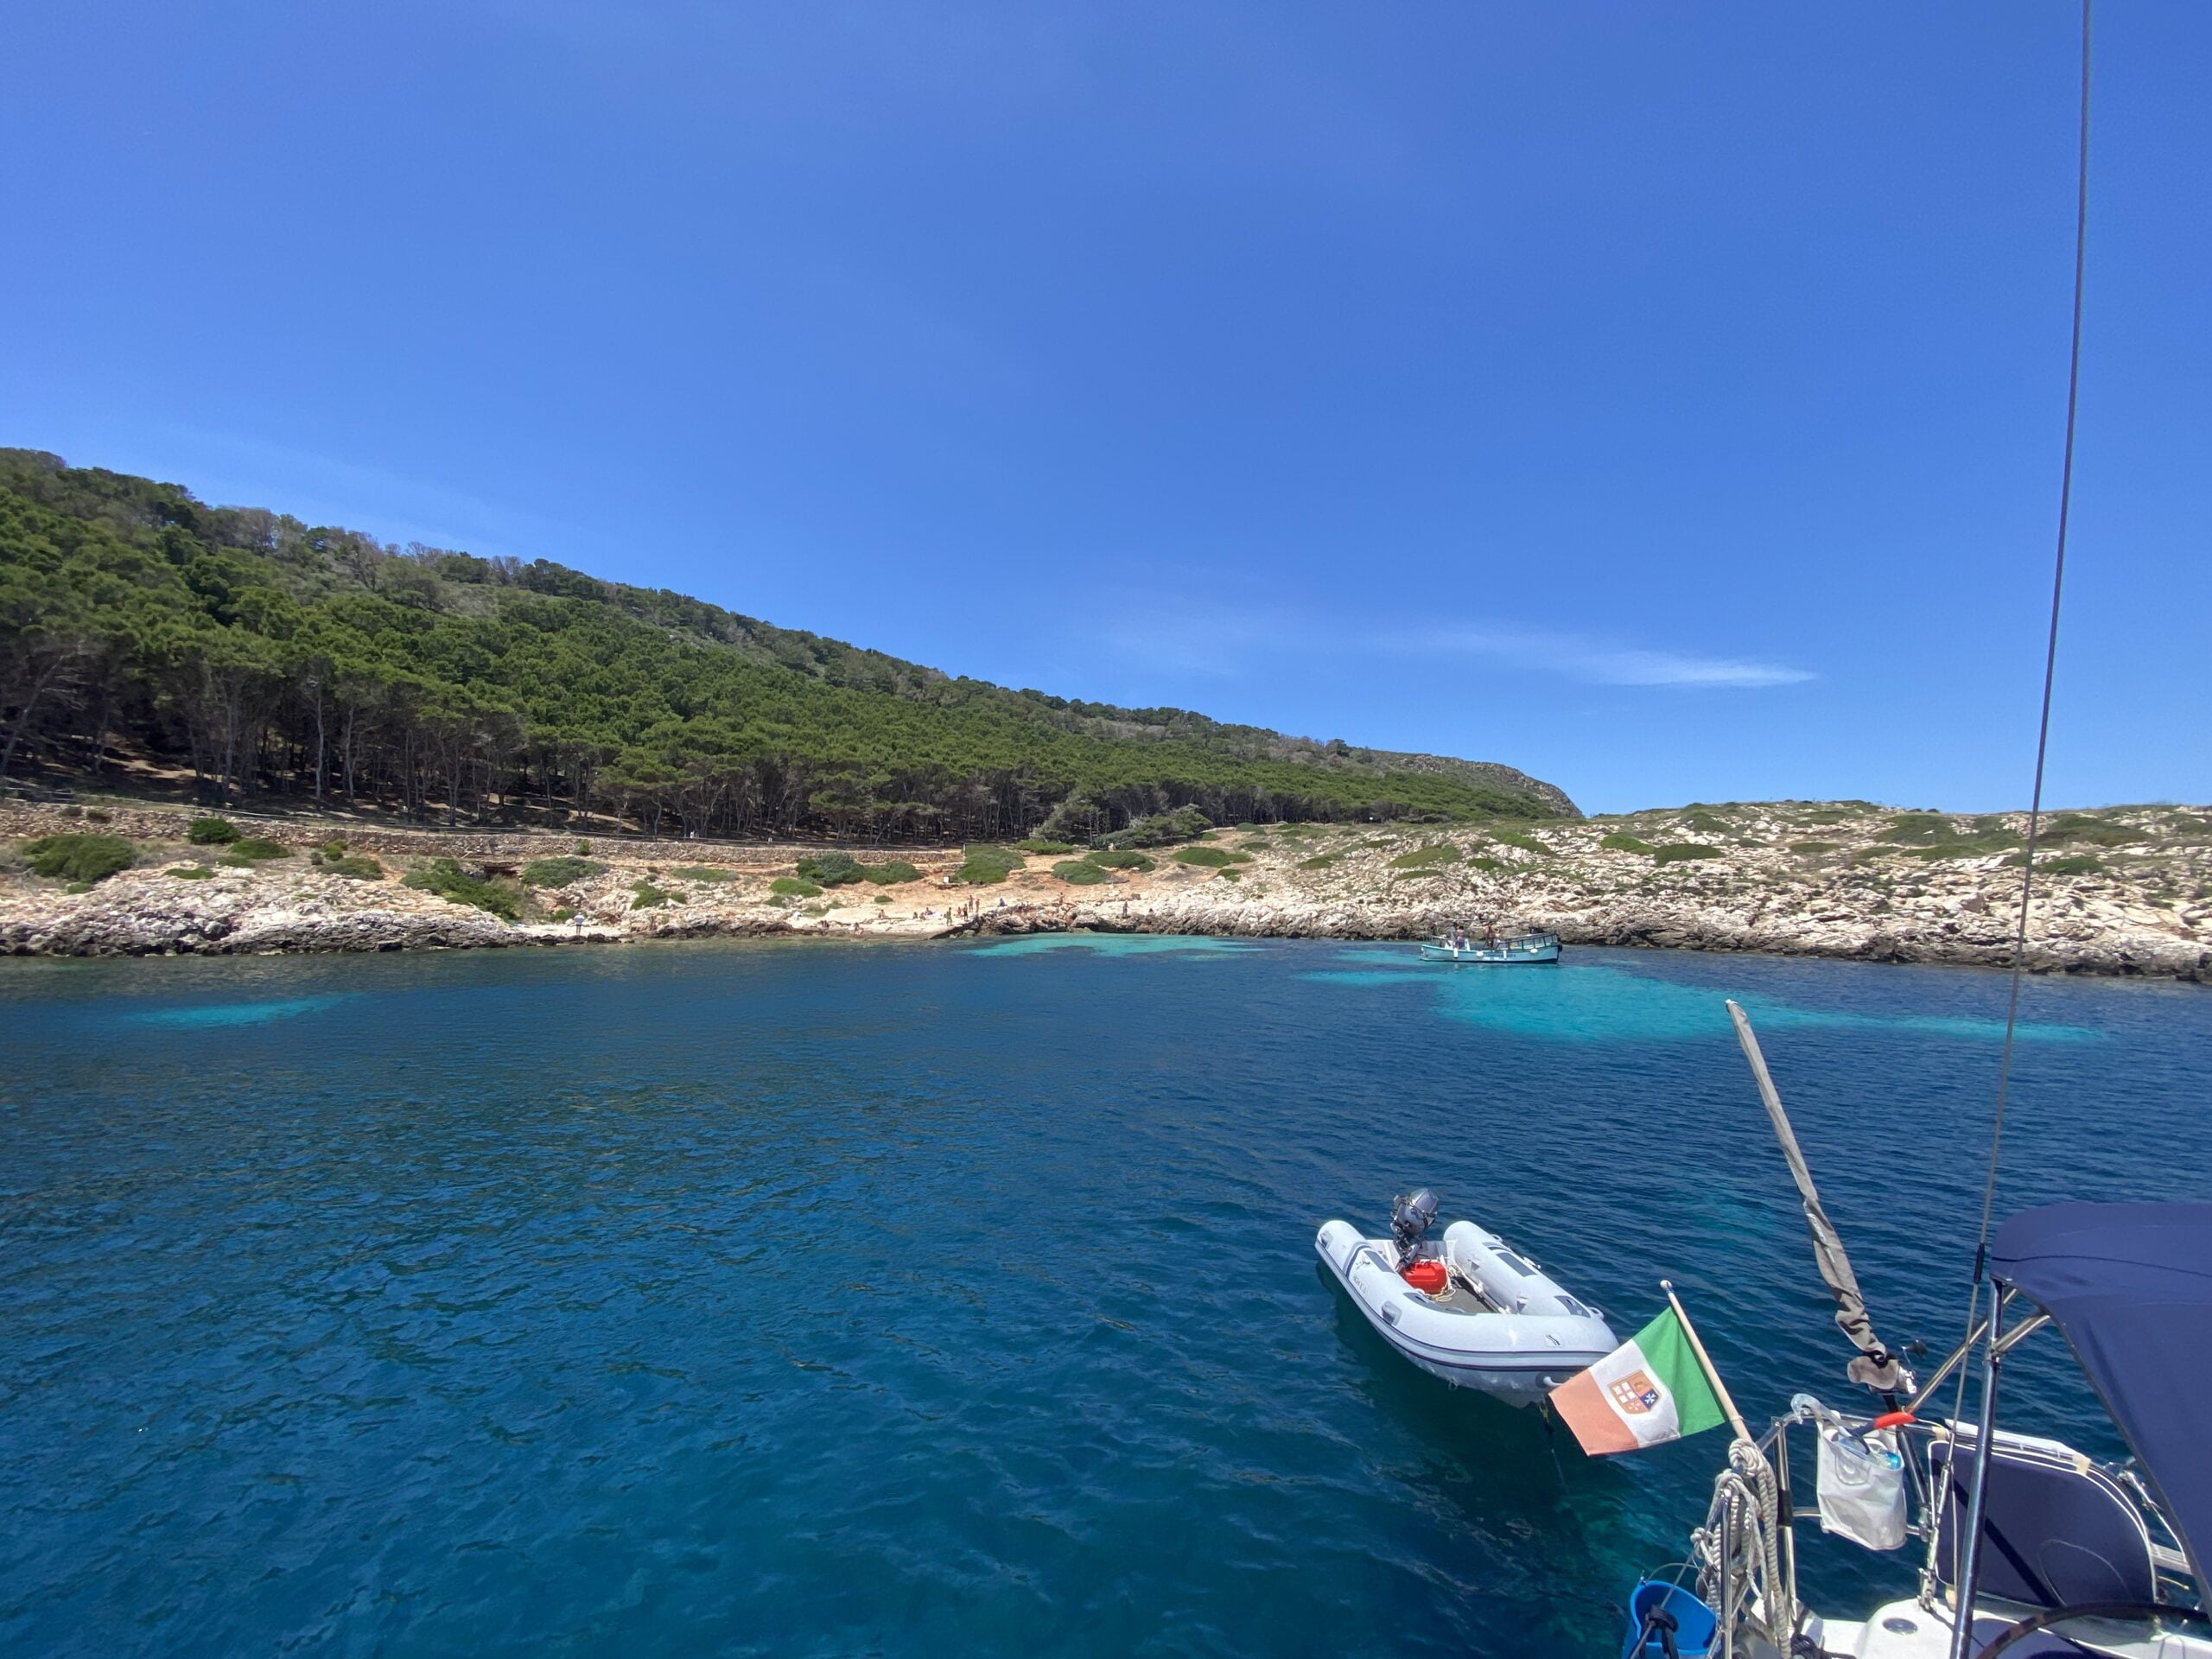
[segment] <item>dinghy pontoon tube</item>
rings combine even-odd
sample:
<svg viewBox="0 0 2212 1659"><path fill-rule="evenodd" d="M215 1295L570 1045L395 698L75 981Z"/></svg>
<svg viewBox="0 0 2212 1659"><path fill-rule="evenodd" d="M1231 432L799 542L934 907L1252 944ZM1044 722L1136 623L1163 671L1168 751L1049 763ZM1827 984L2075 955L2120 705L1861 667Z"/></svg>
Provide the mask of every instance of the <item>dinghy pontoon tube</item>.
<svg viewBox="0 0 2212 1659"><path fill-rule="evenodd" d="M1394 1201L1391 1239L1367 1238L1341 1219L1325 1223L1315 1239L1319 1254L1384 1339L1413 1363L1452 1384L1479 1389L1521 1404L1531 1404L1620 1345L1599 1311L1582 1303L1497 1236L1464 1219L1446 1227L1440 1245L1424 1240L1435 1212L1435 1196L1425 1190Z"/></svg>

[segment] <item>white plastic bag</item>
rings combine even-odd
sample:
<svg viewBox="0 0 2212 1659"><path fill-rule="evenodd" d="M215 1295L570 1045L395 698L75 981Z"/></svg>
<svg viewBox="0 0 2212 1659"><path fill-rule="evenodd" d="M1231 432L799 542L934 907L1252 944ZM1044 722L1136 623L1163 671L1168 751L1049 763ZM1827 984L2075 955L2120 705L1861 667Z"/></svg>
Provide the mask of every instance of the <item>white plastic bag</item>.
<svg viewBox="0 0 2212 1659"><path fill-rule="evenodd" d="M1832 1422L1822 1423L1818 1432L1817 1483L1818 1508L1823 1531L1847 1538L1871 1550L1885 1551L1901 1548L1907 1536L1907 1503L1903 1462L1891 1430L1873 1431L1858 1439Z"/></svg>

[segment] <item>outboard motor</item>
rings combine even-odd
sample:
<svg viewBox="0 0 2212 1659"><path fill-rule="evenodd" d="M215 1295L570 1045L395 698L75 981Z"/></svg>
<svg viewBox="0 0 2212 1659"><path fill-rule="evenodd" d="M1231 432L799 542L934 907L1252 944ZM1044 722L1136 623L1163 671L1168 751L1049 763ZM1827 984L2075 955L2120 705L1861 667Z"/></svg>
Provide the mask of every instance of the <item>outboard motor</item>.
<svg viewBox="0 0 2212 1659"><path fill-rule="evenodd" d="M1435 1218L1439 1202L1432 1191L1422 1187L1408 1196L1394 1197L1391 1221L1392 1236L1396 1255L1395 1266L1402 1271L1414 1261L1420 1243Z"/></svg>

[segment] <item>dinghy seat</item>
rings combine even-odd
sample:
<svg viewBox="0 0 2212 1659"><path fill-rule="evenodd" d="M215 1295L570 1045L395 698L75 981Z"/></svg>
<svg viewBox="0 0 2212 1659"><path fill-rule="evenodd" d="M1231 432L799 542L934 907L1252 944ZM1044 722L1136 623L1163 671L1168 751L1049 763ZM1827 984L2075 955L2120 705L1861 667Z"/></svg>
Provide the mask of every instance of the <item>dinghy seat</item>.
<svg viewBox="0 0 2212 1659"><path fill-rule="evenodd" d="M1999 1435L1988 1477L1979 1593L2044 1609L2093 1603L2152 1603L2161 1599L2153 1545L2139 1509L2123 1489L2085 1458L2056 1442ZM1939 1520L1938 1572L1947 1586L1955 1584L1978 1452L1971 1442L1956 1446L1939 1441L1929 1451L1931 1473L1939 1476L1955 1449L1956 1473Z"/></svg>

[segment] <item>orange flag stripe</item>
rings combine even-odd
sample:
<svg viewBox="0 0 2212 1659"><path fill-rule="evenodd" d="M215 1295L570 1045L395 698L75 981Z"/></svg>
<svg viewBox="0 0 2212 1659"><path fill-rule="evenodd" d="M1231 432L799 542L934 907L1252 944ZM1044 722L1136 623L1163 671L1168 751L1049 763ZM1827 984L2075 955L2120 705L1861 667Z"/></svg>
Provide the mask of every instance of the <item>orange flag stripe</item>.
<svg viewBox="0 0 2212 1659"><path fill-rule="evenodd" d="M1591 1370L1582 1371L1554 1391L1548 1397L1586 1452L1593 1455L1616 1454L1639 1449L1640 1444L1619 1414L1612 1409Z"/></svg>

